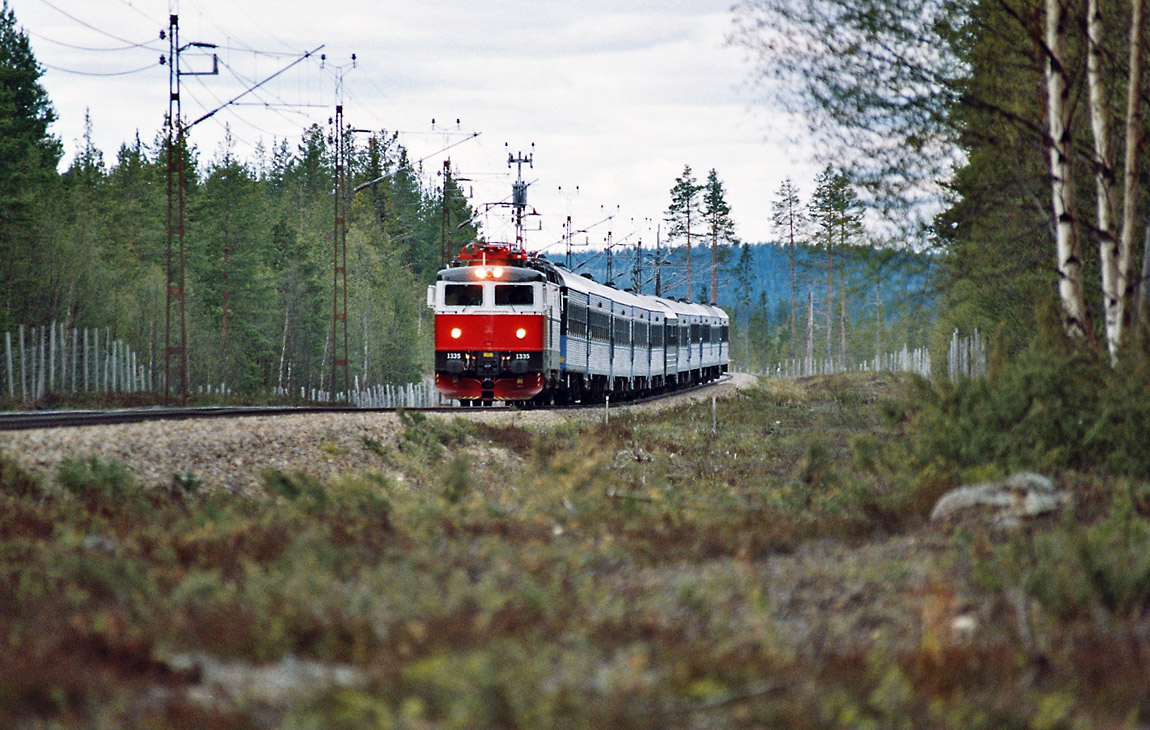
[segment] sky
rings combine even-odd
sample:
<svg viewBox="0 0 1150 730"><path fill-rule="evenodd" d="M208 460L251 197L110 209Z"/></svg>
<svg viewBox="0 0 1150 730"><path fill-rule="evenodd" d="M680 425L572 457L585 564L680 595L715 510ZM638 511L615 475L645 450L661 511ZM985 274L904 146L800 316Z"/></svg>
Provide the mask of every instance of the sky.
<svg viewBox="0 0 1150 730"><path fill-rule="evenodd" d="M448 156L474 208L507 199L515 172L508 164L508 154L532 156L522 175L530 183L528 249L561 251L565 219L571 215L576 241L599 247L605 240L654 247L675 180L689 164L698 183L714 168L724 187L740 239L753 243L772 240L769 203L787 175L808 195L817 167L802 155L801 131L789 120L757 103L744 50L727 43L734 26L729 0L319 0L7 0L45 72L42 80L59 118L50 131L64 143L65 167L82 143L85 115L90 115L92 140L110 165L121 145L139 136L148 145L160 134L168 105L168 69L158 63L169 43L159 37L171 14L179 15L179 44L213 43L214 51L191 46L181 53L183 115L188 122L225 106L189 131L204 163L220 156L226 129L240 158L252 161L257 143L269 149L283 139L294 149L307 125L326 124L342 101L346 123L358 129L395 131L413 159L421 159L431 181ZM223 105L314 49L319 50L231 105ZM482 219L490 236L503 236L507 223L491 213ZM212 52L218 56L218 75L189 75L213 70Z"/></svg>

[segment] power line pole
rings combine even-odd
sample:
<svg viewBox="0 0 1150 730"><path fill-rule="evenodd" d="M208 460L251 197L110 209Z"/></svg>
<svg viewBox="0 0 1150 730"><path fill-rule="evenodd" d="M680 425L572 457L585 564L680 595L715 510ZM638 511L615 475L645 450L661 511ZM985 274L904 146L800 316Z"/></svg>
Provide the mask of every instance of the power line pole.
<svg viewBox="0 0 1150 730"><path fill-rule="evenodd" d="M573 224L572 217L570 213L572 199L579 194L580 187L576 185L573 190L564 191L563 187L560 185L558 189L559 194L566 198L568 211L566 216L565 229L565 265L568 270L571 270L573 265Z"/></svg>
<svg viewBox="0 0 1150 730"><path fill-rule="evenodd" d="M350 391L347 301L347 253L346 249L347 229L347 177L346 172L347 154L345 141L347 132L344 121L343 94L343 77L349 66L334 66L336 74L336 96L339 101L335 106L334 127L331 140L334 148L333 213L332 365L331 397L334 402L340 393L338 376L342 370L344 393ZM356 68L357 56L352 53L350 68ZM326 53L321 59L326 63Z"/></svg>
<svg viewBox="0 0 1150 730"><path fill-rule="evenodd" d="M181 46L179 42L179 23L177 14L170 14L167 35L169 42L169 53L166 60L169 70L169 108L166 122L167 134L167 204L166 297L165 320L165 402L170 404L172 357L178 355L178 363L181 405L186 404L188 383L185 270L185 152L187 125L183 123L180 90L180 78L186 75L218 75L218 57L213 53L213 69L209 72L182 71L179 55L189 47L216 48L214 44L195 42ZM175 308L179 329L179 345L172 346L173 308Z"/></svg>
<svg viewBox="0 0 1150 730"><path fill-rule="evenodd" d="M196 42L180 45L178 14L170 14L166 36L169 41L169 53L159 61L169 67L169 108L166 120L167 144L167 234L166 268L165 345L165 402L170 404L172 357L178 356L181 404L186 404L188 383L185 269L186 258L185 253L185 160L186 140L189 130L322 49L322 45L309 52L188 124L183 121L179 80L184 76L218 75L219 61L217 54L212 53L212 71L185 71L181 69L180 54L190 48L215 49L215 44ZM172 345L173 308L179 323L179 345ZM160 32L161 39L165 39L165 31Z"/></svg>
<svg viewBox="0 0 1150 730"><path fill-rule="evenodd" d="M656 246L655 269L655 297L662 297L662 291L661 270L663 261L661 251L661 225L657 224L656 233Z"/></svg>
<svg viewBox="0 0 1150 730"><path fill-rule="evenodd" d="M336 400L340 392L338 376L342 368L344 389L348 390L348 338L347 315L346 216L346 185L343 104L337 104L335 109L333 142L335 156L333 193L333 292L332 325L332 378L331 385L332 401Z"/></svg>
<svg viewBox="0 0 1150 730"><path fill-rule="evenodd" d="M440 264L441 268L445 267L449 257L447 237L449 210L448 198L451 182L451 177L450 156L444 160L443 169L442 217L441 228L441 259Z"/></svg>
<svg viewBox="0 0 1150 730"><path fill-rule="evenodd" d="M637 295L642 293L642 259L643 253L641 237L636 245L636 249L634 266L632 274L632 286L633 290Z"/></svg>

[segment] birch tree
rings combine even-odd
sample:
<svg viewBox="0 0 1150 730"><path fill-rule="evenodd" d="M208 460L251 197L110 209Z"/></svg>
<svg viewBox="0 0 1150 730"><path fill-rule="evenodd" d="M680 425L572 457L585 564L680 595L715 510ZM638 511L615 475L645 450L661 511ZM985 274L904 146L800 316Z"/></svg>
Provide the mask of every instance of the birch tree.
<svg viewBox="0 0 1150 730"><path fill-rule="evenodd" d="M1127 344L1139 282L1137 246L1144 219L1137 205L1146 185L1139 182L1144 140L1142 111L1145 95L1145 0L1106 4L1100 0L968 0L943 4L932 0L742 0L736 11L735 41L756 53L756 72L772 102L806 119L823 159L835 159L871 196L871 205L913 205L913 191L931 193L931 180L952 180L957 149L966 154L957 167L981 163L1011 147L1045 159L1046 202L1026 213L1048 220L1054 252L1055 289L1068 335L1094 344L1093 319L1104 314L1106 346L1113 357ZM1083 249L1093 238L1099 247L1101 303L1087 302ZM1085 162L1095 177L1095 224L1087 227L1079 213L1075 179L1086 171ZM1114 143L1116 128L1123 127L1124 152L1119 162ZM1126 38L1106 38L1106 29L1127 28ZM1010 77L1033 74L1033 83L1024 86ZM1021 172L1031 161L1010 160ZM1115 98L1125 88L1125 109ZM984 159L972 160L972 149L984 154ZM994 59L971 54L998 53ZM972 118L986 125L972 129Z"/></svg>
<svg viewBox="0 0 1150 730"><path fill-rule="evenodd" d="M1082 289L1082 264L1078 235L1072 127L1071 123L1073 111L1067 77L1067 32L1071 19L1062 0L1046 0L1045 37L1046 52L1047 118L1049 129L1049 158L1053 214L1055 229L1058 288L1064 319L1064 327L1071 336L1092 337L1092 328Z"/></svg>
<svg viewBox="0 0 1150 730"><path fill-rule="evenodd" d="M1129 64L1125 121L1125 141L1122 227L1120 236L1117 265L1117 284L1118 294L1115 317L1116 325L1112 353L1124 344L1125 337L1131 326L1137 305L1135 301L1139 284L1139 277L1135 268L1139 197L1138 183L1141 155L1144 140L1143 111L1143 99L1145 88L1145 0L1133 0L1129 31L1128 54ZM1150 263L1150 227L1147 227L1148 241L1144 246L1144 259Z"/></svg>
<svg viewBox="0 0 1150 730"><path fill-rule="evenodd" d="M1137 280L1134 267L1139 192L1137 186L1142 135L1141 113L1143 89L1144 0L1132 0L1129 23L1127 96L1125 115L1125 144L1122 225L1117 237L1114 228L1117 177L1113 158L1110 98L1104 65L1106 20L1101 0L1088 0L1085 22L1087 83L1094 157L1097 226L1106 345L1112 360L1117 358L1131 324ZM1072 130L1070 124L1071 109L1067 80L1067 38L1074 23L1065 0L1046 0L1046 32L1048 113L1050 125L1050 157L1054 210L1058 226L1057 243L1060 291L1068 333L1092 339L1089 315L1082 292L1078 240L1078 224L1074 209Z"/></svg>

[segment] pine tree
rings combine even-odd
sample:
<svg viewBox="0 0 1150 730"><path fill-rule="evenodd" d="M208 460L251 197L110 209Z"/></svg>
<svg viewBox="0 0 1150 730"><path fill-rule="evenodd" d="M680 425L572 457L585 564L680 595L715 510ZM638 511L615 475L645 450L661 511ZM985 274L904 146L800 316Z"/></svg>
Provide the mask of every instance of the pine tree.
<svg viewBox="0 0 1150 730"><path fill-rule="evenodd" d="M801 206L799 190L788 175L781 184L772 205L772 221L775 228L786 242L789 250L790 276L790 324L791 358L798 360L797 315L795 261L795 241L801 237L806 218Z"/></svg>
<svg viewBox="0 0 1150 730"><path fill-rule="evenodd" d="M672 240L685 240L686 248L686 299L691 300L691 283L692 273L691 250L692 237L699 227L702 214L699 198L701 186L696 183L689 165L685 165L683 171L671 189L671 202L666 212L666 221L669 225L668 238Z"/></svg>
<svg viewBox="0 0 1150 730"><path fill-rule="evenodd" d="M709 172L707 180L703 187L703 218L705 222L707 234L711 241L711 269L710 304L717 305L718 293L719 246L737 243L730 206L726 201L722 184L718 178L716 170L712 168Z"/></svg>
<svg viewBox="0 0 1150 730"><path fill-rule="evenodd" d="M832 359L834 286L834 252L838 249L840 260L840 338L839 359L845 363L846 349L845 320L846 302L845 273L845 247L855 240L862 228L862 206L846 175L827 165L816 179L816 188L810 203L810 217L818 227L816 239L826 251L826 356L828 360Z"/></svg>

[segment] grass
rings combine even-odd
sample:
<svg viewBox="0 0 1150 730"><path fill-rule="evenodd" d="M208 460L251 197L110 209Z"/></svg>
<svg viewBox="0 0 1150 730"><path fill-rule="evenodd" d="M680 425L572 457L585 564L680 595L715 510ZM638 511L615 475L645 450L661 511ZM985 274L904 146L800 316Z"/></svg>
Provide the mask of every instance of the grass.
<svg viewBox="0 0 1150 730"><path fill-rule="evenodd" d="M718 438L711 433L710 402L640 415L620 408L608 424L574 422L538 430L403 414L403 435L394 443L363 441L386 471L326 482L307 474L267 471L259 499L228 495L190 474L175 477L170 490L141 490L122 466L92 455L45 479L0 456L0 651L0 726L16 728L159 727L284 728L733 728L786 727L1074 728L1131 723L1148 714L1145 571L1121 570L1145 562L1147 488L1134 480L1110 490L1099 474L1059 474L1083 498L1072 516L1007 536L967 526L952 536L924 523L932 494L955 484L944 464L931 474L899 468L908 449L907 388L891 377L863 376L769 383L717 403ZM240 682L213 686L207 666L276 673L275 686L300 688L271 703ZM315 681L313 667L327 667L345 680Z"/></svg>

